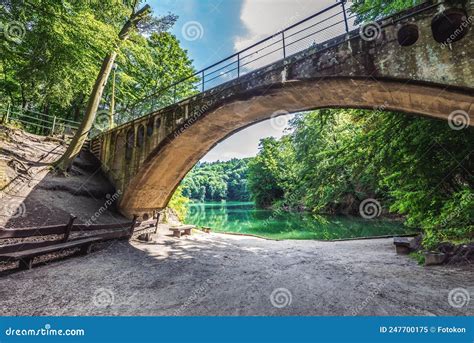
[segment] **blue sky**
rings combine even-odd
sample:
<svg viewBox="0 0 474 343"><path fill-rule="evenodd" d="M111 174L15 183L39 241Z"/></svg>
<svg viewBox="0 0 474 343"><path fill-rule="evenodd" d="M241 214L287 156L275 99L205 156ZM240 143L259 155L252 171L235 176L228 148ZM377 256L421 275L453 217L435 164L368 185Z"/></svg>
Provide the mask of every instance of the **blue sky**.
<svg viewBox="0 0 474 343"><path fill-rule="evenodd" d="M156 16L170 12L176 14L179 18L172 31L178 38L192 60L196 69L201 69L214 63L296 22L309 16L318 11L335 3L337 0L151 0L147 1L152 7ZM273 125L268 121L254 125L239 132L218 145L203 159L204 161L227 160L234 157L240 158L244 157L255 156L258 150L258 143L261 138L270 136L281 137L285 129L285 125ZM288 119L284 119L278 123L284 122Z"/></svg>

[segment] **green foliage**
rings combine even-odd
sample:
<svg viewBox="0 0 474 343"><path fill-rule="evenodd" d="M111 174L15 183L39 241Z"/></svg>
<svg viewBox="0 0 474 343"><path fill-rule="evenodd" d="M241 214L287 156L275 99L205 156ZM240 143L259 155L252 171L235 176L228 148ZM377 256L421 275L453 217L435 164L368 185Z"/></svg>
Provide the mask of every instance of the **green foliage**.
<svg viewBox="0 0 474 343"><path fill-rule="evenodd" d="M248 159L233 159L226 162L199 163L191 170L182 183L184 195L192 199L200 201L218 201L222 200L235 201L247 201L250 197L247 188L247 169Z"/></svg>
<svg viewBox="0 0 474 343"><path fill-rule="evenodd" d="M418 251L417 252L413 252L409 254L410 257L416 261L419 265L423 265L425 262L425 257L423 253Z"/></svg>
<svg viewBox="0 0 474 343"><path fill-rule="evenodd" d="M353 2L351 7L351 11L358 14L357 22L361 22L370 21L382 18L400 11L420 4L426 1L423 0L357 0Z"/></svg>
<svg viewBox="0 0 474 343"><path fill-rule="evenodd" d="M183 194L183 187L179 186L177 189L170 200L168 207L172 209L176 214L181 222L184 222L185 219L187 214L188 208L187 204L188 206L189 199L185 196Z"/></svg>
<svg viewBox="0 0 474 343"><path fill-rule="evenodd" d="M366 198L376 198L386 210L405 217L407 226L424 229L425 235L424 246L432 249L441 241L465 241L471 239L474 232L474 178L471 173L474 168L474 129L470 128L459 131L452 130L446 122L389 112L356 110L321 110L298 116L292 123L293 132L281 140L269 139L262 140L260 153L250 164L249 185L258 205L267 207L271 205L300 206L317 213L345 213L358 214L359 203Z"/></svg>
<svg viewBox="0 0 474 343"><path fill-rule="evenodd" d="M292 176L293 156L289 140L285 139L278 141L274 138L266 138L261 140L260 145L260 152L257 157L249 163L249 188L252 194L253 199L259 207L268 207L274 204L278 199L282 199L285 194L285 190L292 188Z"/></svg>
<svg viewBox="0 0 474 343"><path fill-rule="evenodd" d="M4 24L17 23L24 34L15 43L2 35L0 49L0 107L6 107L7 102L16 107L25 108L67 119L78 121L82 119L88 98L100 69L103 60L107 53L118 48L116 87L116 113L129 107L139 99L175 81L188 76L194 72L191 61L175 37L166 31L177 20L175 15L167 15L159 17L148 16L123 44L119 44L118 34L134 9L139 8L141 1L97 0L6 0L0 10L0 22ZM194 88L192 84L195 80L190 79L188 83L177 89L176 96L185 96L193 93ZM100 109L108 109L111 98L111 81L105 91ZM153 97L153 103L146 103L136 109L137 114L142 114L154 105L158 105L157 97ZM169 101L173 95L165 93L159 101Z"/></svg>

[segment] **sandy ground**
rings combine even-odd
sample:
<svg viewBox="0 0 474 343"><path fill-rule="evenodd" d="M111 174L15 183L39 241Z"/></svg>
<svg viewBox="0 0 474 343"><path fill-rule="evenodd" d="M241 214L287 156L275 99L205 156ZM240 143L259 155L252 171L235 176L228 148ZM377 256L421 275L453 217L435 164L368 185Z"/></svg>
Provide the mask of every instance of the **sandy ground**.
<svg viewBox="0 0 474 343"><path fill-rule="evenodd" d="M0 314L5 315L474 315L474 300L458 308L449 305L449 291L461 287L474 299L474 273L471 267L421 267L408 257L395 255L391 239L335 242L301 241L273 241L250 237L200 233L181 239L170 237L167 227L163 225L152 243L128 242L109 242L96 246L95 252L85 257L70 258L38 266L30 271L0 275ZM65 223L70 212L78 216L77 222L85 222L102 207L113 191L98 169L86 157L79 159L68 177L59 177L49 171L48 164L59 157L65 147L56 141L0 127L2 135L0 154L2 188L0 212L0 226L17 227ZM107 211L97 218L97 223L111 223L125 220L112 211ZM463 302L463 294L458 292L455 305Z"/></svg>
<svg viewBox="0 0 474 343"><path fill-rule="evenodd" d="M57 139L30 134L22 131L0 126L0 179L1 183L0 192L0 227L24 227L41 226L67 223L70 214L77 216L76 223L87 222L93 218L93 222L99 224L106 223L123 222L127 220L112 210L115 202L110 211L105 211L101 216L93 216L97 211L103 207L109 197L113 196L115 192L113 188L100 171L99 165L86 154L80 154L68 176L58 176L50 170L50 163L58 159L64 151L66 146Z"/></svg>
<svg viewBox="0 0 474 343"><path fill-rule="evenodd" d="M474 297L474 273L471 266L455 268L451 267L422 267L408 257L395 255L391 239L383 239L337 242L301 241L272 241L250 237L199 233L180 239L170 237L164 225L151 243L129 242L113 242L85 257L70 258L28 271L18 272L0 278L0 310L3 315L221 315L229 316L250 315L474 315L474 300L457 309L450 305L448 293L455 288L465 288Z"/></svg>

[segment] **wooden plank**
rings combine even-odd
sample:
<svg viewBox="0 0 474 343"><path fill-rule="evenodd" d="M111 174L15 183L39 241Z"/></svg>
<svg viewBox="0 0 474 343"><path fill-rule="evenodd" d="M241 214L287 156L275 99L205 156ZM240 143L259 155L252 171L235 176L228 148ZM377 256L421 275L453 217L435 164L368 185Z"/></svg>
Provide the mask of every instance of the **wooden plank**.
<svg viewBox="0 0 474 343"><path fill-rule="evenodd" d="M394 237L394 243L395 245L410 246L410 240L406 237Z"/></svg>
<svg viewBox="0 0 474 343"><path fill-rule="evenodd" d="M101 241L101 237L93 237L89 238L83 239L56 244L25 250L15 252L11 252L7 254L2 253L0 256L0 260L12 260L25 259L38 256L49 253L61 250L74 248L97 241Z"/></svg>
<svg viewBox="0 0 474 343"><path fill-rule="evenodd" d="M197 227L193 225L183 225L181 226L171 227L170 230L181 230L194 229Z"/></svg>
<svg viewBox="0 0 474 343"><path fill-rule="evenodd" d="M137 228L137 223L140 224L138 221L138 216L136 215L134 215L130 227L128 235L128 238L131 239L134 233L134 230L136 226Z"/></svg>
<svg viewBox="0 0 474 343"><path fill-rule="evenodd" d="M0 255L8 254L14 252L35 249L58 244L58 240L55 240L51 241L31 242L19 243L15 244L7 245L0 247Z"/></svg>
<svg viewBox="0 0 474 343"><path fill-rule="evenodd" d="M4 255L9 254L16 252L20 252L28 250L33 250L56 245L57 246L61 245L57 239L53 241L32 242L12 244L0 247L0 255ZM110 239L123 238L128 236L129 230L125 230L121 229L123 230L99 234L91 237L83 238L83 239L106 240ZM81 240L81 238L69 241L70 242L75 242Z"/></svg>
<svg viewBox="0 0 474 343"><path fill-rule="evenodd" d="M195 226L191 225L187 225L185 226L175 227L171 227L170 230L173 231L179 231L177 230L182 231L191 230L195 228Z"/></svg>
<svg viewBox="0 0 474 343"><path fill-rule="evenodd" d="M21 270L31 270L33 266L33 258L27 258L25 259L20 259L19 268Z"/></svg>
<svg viewBox="0 0 474 343"><path fill-rule="evenodd" d="M130 231L128 230L120 230L122 231L118 231L103 233L98 235L94 235L95 238L97 238L102 241L103 240L108 240L121 238L125 238L129 236Z"/></svg>
<svg viewBox="0 0 474 343"><path fill-rule="evenodd" d="M70 234L73 224L74 221L77 217L73 215L70 215L70 218L65 230L63 240L62 238L62 242L67 242L69 238Z"/></svg>
<svg viewBox="0 0 474 343"><path fill-rule="evenodd" d="M130 233L130 223L128 228L117 231L104 233L85 238L72 240L68 242L58 243L60 241L49 241L35 242L19 243L0 247L0 260L18 259L18 258L26 256L38 256L46 253L73 247L80 246L88 242L94 242L129 237Z"/></svg>
<svg viewBox="0 0 474 343"><path fill-rule="evenodd" d="M130 228L132 222L127 222L125 223L103 224L95 224L91 225L81 224L74 224L72 228L72 232L83 231L108 230ZM140 222L136 224L140 225Z"/></svg>
<svg viewBox="0 0 474 343"><path fill-rule="evenodd" d="M0 239L19 238L42 236L61 234L65 232L66 225L55 225L53 226L48 226L37 228L30 228L0 229Z"/></svg>

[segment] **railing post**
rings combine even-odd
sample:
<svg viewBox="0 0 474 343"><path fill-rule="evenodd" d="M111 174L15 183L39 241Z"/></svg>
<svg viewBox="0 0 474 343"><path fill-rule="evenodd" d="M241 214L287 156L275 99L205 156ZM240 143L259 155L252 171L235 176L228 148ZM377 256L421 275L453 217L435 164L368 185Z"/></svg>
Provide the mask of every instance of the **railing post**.
<svg viewBox="0 0 474 343"><path fill-rule="evenodd" d="M55 135L54 134L56 123L56 116L54 116L53 119L52 127L51 132L51 136Z"/></svg>
<svg viewBox="0 0 474 343"><path fill-rule="evenodd" d="M205 86L205 73L203 69L202 74L202 92L204 92Z"/></svg>
<svg viewBox="0 0 474 343"><path fill-rule="evenodd" d="M342 0L341 3L342 8L343 12L344 20L345 25L346 33L349 33L349 29L347 17L345 6L346 0Z"/></svg>
<svg viewBox="0 0 474 343"><path fill-rule="evenodd" d="M64 236L62 242L64 242L64 243L68 241L73 225L74 222L77 217L71 214L70 215L70 216L68 224L66 226Z"/></svg>
<svg viewBox="0 0 474 343"><path fill-rule="evenodd" d="M138 219L138 215L133 215L133 220L132 218L131 226L129 230L128 239L131 239L133 235L136 224Z"/></svg>
<svg viewBox="0 0 474 343"><path fill-rule="evenodd" d="M237 56L237 65L238 63L237 67L238 75L238 79L240 76L240 53L238 53Z"/></svg>
<svg viewBox="0 0 474 343"><path fill-rule="evenodd" d="M10 114L10 108L11 104L9 103L8 102L6 114L4 115L2 119L2 123L8 123L9 118Z"/></svg>
<svg viewBox="0 0 474 343"><path fill-rule="evenodd" d="M283 56L285 60L286 57L286 50L285 37L285 33L286 32L282 31L282 35L283 51Z"/></svg>

